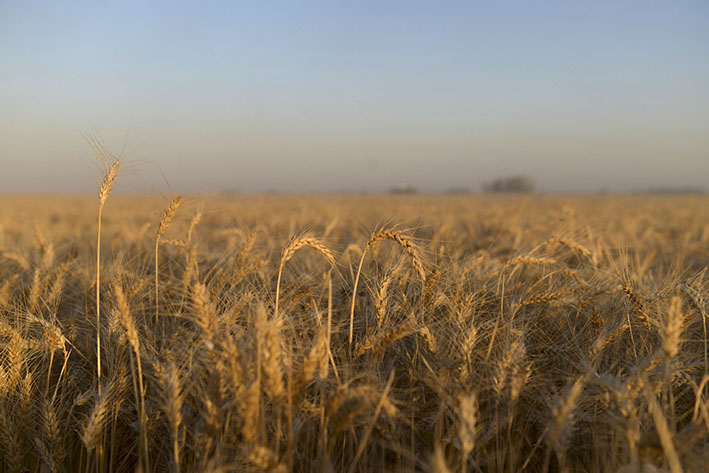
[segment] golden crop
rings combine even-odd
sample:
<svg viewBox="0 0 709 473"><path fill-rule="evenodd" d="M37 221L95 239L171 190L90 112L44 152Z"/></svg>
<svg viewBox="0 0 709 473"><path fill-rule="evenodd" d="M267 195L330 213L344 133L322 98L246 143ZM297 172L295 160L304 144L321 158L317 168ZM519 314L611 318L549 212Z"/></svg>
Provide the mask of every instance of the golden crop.
<svg viewBox="0 0 709 473"><path fill-rule="evenodd" d="M0 472L410 471L461 472L704 472L709 459L709 340L707 336L709 241L709 198L702 196L222 196L166 200L115 195L109 189L98 197L0 197Z"/></svg>

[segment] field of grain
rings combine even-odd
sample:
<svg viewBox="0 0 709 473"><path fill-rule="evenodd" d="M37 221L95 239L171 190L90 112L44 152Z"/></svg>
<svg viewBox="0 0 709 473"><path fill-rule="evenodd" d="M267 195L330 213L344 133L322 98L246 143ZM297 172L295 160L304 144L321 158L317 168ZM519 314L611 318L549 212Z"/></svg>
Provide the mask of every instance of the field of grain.
<svg viewBox="0 0 709 473"><path fill-rule="evenodd" d="M0 472L328 472L673 472L705 472L709 454L709 353L707 323L709 292L709 198L705 196L217 196L179 199L109 195L110 181L102 197L0 197ZM100 207L100 255L97 249Z"/></svg>

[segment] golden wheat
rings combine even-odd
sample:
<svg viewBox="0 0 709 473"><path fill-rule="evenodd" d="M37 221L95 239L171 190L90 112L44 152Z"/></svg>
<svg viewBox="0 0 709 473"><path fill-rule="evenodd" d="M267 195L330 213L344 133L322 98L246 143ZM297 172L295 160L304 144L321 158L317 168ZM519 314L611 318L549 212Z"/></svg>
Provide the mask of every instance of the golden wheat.
<svg viewBox="0 0 709 473"><path fill-rule="evenodd" d="M100 250L93 257L87 249L95 237L95 200L70 197L43 199L0 196L0 449L0 472L273 471L509 472L514 471L617 473L657 471L704 473L709 456L709 384L706 325L709 252L702 222L709 221L709 203L705 197L671 196L653 199L611 196L592 198L531 196L520 214L518 198L410 196L402 199L379 196L317 197L219 196L185 221L176 218L179 202L165 210L153 236L147 233L161 200L111 194L115 175L99 203L111 202L111 215L101 222ZM416 223L416 238L393 227L377 227L384 219ZM297 228L310 228L327 237L328 244L308 233L289 239ZM385 240L394 242L395 255L378 245ZM114 161L109 154L102 176L108 175ZM367 298L357 292L367 282ZM564 216L574 213L573 229ZM160 260L154 269L156 241Z"/></svg>

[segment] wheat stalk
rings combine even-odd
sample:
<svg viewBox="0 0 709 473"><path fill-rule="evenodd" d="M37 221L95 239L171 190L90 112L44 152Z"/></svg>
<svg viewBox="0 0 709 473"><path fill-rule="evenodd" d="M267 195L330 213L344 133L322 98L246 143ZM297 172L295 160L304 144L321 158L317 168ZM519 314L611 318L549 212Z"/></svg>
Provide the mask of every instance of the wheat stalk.
<svg viewBox="0 0 709 473"><path fill-rule="evenodd" d="M159 314L159 246L160 240L172 221L183 200L182 196L179 195L172 199L164 213L158 227L155 243L155 323L158 324Z"/></svg>
<svg viewBox="0 0 709 473"><path fill-rule="evenodd" d="M704 348L704 354L705 372L709 372L709 340L707 336L707 318L709 318L705 309L706 305L704 299L698 290L691 284L684 284L679 288L688 295L698 310L702 320Z"/></svg>
<svg viewBox="0 0 709 473"><path fill-rule="evenodd" d="M369 249L375 245L378 241L389 240L396 242L401 246L410 257L413 265L416 270L421 281L426 282L426 276L420 256L418 248L411 237L393 229L383 229L378 232L372 234L369 239L362 253L355 278L352 299L350 315L349 342L351 347L353 339L354 314L358 283L364 259Z"/></svg>
<svg viewBox="0 0 709 473"><path fill-rule="evenodd" d="M676 449L673 440L671 431L655 397L654 394L648 394L648 398L649 411L652 416L661 444L669 465L671 473L683 473L683 469Z"/></svg>
<svg viewBox="0 0 709 473"><path fill-rule="evenodd" d="M286 391L283 379L284 377L284 372L283 368L286 363L286 355L283 348L283 339L281 333L281 326L283 321L279 319L272 319L265 322L265 329L263 333L263 338L261 356L263 371L266 376L264 387L265 391L274 402L280 403L285 399Z"/></svg>
<svg viewBox="0 0 709 473"><path fill-rule="evenodd" d="M574 383L565 395L552 410L554 417L549 429L549 439L552 447L556 453L560 468L563 472L565 463L568 431L573 424L573 413L587 381L586 376L582 376L576 379ZM548 455L543 471L548 471Z"/></svg>
<svg viewBox="0 0 709 473"><path fill-rule="evenodd" d="M61 430L56 410L54 405L45 399L43 403L42 416L43 434L45 441L40 443L45 446L47 454L43 455L43 459L48 467L54 471L61 470L61 464L64 454L62 446Z"/></svg>
<svg viewBox="0 0 709 473"><path fill-rule="evenodd" d="M257 380L252 382L246 390L246 395L243 404L243 417L244 421L242 430L242 434L245 440L249 443L254 444L257 440L259 433L260 409L260 382Z"/></svg>
<svg viewBox="0 0 709 473"><path fill-rule="evenodd" d="M199 223L201 220L203 215L202 212L197 212L193 217L190 223L187 235L187 243L191 242L192 238L192 234L194 229Z"/></svg>
<svg viewBox="0 0 709 473"><path fill-rule="evenodd" d="M327 378L329 360L328 356L327 337L327 330L324 326L319 331L315 341L308 354L296 378L295 385L295 390L296 394L301 392L317 375L321 381Z"/></svg>
<svg viewBox="0 0 709 473"><path fill-rule="evenodd" d="M286 473L287 469L285 465L279 460L277 453L265 446L261 445L254 445L251 449L248 458L251 464L259 470L264 472L273 473Z"/></svg>
<svg viewBox="0 0 709 473"><path fill-rule="evenodd" d="M101 246L101 226L103 207L115 183L120 164L120 160L116 159L106 173L99 191L98 227L97 232L96 275L96 328L97 334L96 338L97 366L97 385L99 392L101 388L101 356L100 333L100 268Z"/></svg>
<svg viewBox="0 0 709 473"><path fill-rule="evenodd" d="M528 255L522 255L513 258L509 260L503 265L503 269L513 266L522 264L527 265L548 265L555 264L556 260L552 258L542 257L536 257Z"/></svg>
<svg viewBox="0 0 709 473"><path fill-rule="evenodd" d="M458 408L459 420L458 435L461 445L462 454L461 465L461 471L465 473L467 466L468 457L473 450L478 428L477 424L479 415L478 413L479 409L476 393L472 392L467 394L461 394L458 398Z"/></svg>
<svg viewBox="0 0 709 473"><path fill-rule="evenodd" d="M380 329L384 325L386 313L388 294L388 289L393 279L393 273L388 273L381 282L374 297L374 303L376 312L377 324Z"/></svg>
<svg viewBox="0 0 709 473"><path fill-rule="evenodd" d="M147 423L145 408L145 391L143 379L143 374L140 349L140 339L139 334L129 308L122 286L117 281L114 285L114 293L116 300L120 322L125 332L127 340L133 350L136 361L138 375L139 397L140 433L140 453L141 457L147 462L148 456L148 441L146 429ZM148 468L147 463L144 467Z"/></svg>
<svg viewBox="0 0 709 473"><path fill-rule="evenodd" d="M193 285L192 296L196 314L196 323L201 328L207 347L210 349L214 348L218 326L215 308L209 297L208 290L204 284L198 282Z"/></svg>
<svg viewBox="0 0 709 473"><path fill-rule="evenodd" d="M682 313L681 300L678 296L674 296L671 300L669 309L666 314L665 322L662 327L661 331L662 345L663 350L667 358L671 359L677 356L679 349L680 339L684 326L684 314Z"/></svg>
<svg viewBox="0 0 709 473"><path fill-rule="evenodd" d="M354 473L355 469L367 446L367 442L382 410L385 406L389 404L388 395L394 381L394 370L392 370L384 389L376 405L375 411L372 420L368 425L363 437L360 442L358 449L350 465L349 473Z"/></svg>
<svg viewBox="0 0 709 473"><path fill-rule="evenodd" d="M180 451L180 436L179 431L183 420L182 411L184 395L182 385L180 378L180 372L174 362L170 361L166 366L160 366L158 370L159 379L162 390L162 407L168 422L172 439L172 458L175 471L179 473L181 468Z"/></svg>
<svg viewBox="0 0 709 473"><path fill-rule="evenodd" d="M22 464L23 458L21 446L18 437L18 428L11 419L6 411L7 406L0 403L0 443L3 454L3 459L6 463L9 472L14 473L20 473L22 471Z"/></svg>
<svg viewBox="0 0 709 473"><path fill-rule="evenodd" d="M432 473L451 473L451 471L447 464L444 453L439 443L435 443L434 452L430 459L431 469Z"/></svg>
<svg viewBox="0 0 709 473"><path fill-rule="evenodd" d="M674 395L672 387L671 364L672 360L676 357L679 351L680 340L684 327L684 315L682 312L682 302L680 296L673 296L666 314L665 322L661 329L662 349L665 356L665 385L670 413L670 420L674 426L675 420L675 416Z"/></svg>
<svg viewBox="0 0 709 473"><path fill-rule="evenodd" d="M125 144L121 153L117 158L113 157L99 137L93 136L87 136L87 140L95 154L96 158L103 170L103 177L98 192L97 244L96 257L96 342L97 364L97 389L100 394L101 388L101 348L100 325L100 272L102 215L104 206L108 197L113 189L117 179Z"/></svg>
<svg viewBox="0 0 709 473"><path fill-rule="evenodd" d="M110 408L111 395L112 393L110 389L103 391L98 395L90 412L84 423L80 437L87 450L91 451L97 448Z"/></svg>
<svg viewBox="0 0 709 473"><path fill-rule="evenodd" d="M389 346L398 340L418 331L414 322L408 322L386 332L382 332L375 334L375 336L366 340L362 343L358 343L354 352L354 357L358 358L368 351L371 350L375 356L381 354Z"/></svg>
<svg viewBox="0 0 709 473"><path fill-rule="evenodd" d="M306 234L301 236L292 238L284 248L282 254L279 266L277 281L274 312L274 318L278 317L279 304L280 286L283 268L286 262L289 261L298 250L305 247L310 247L316 250L333 266L335 265L335 260L331 251L318 239L310 235Z"/></svg>

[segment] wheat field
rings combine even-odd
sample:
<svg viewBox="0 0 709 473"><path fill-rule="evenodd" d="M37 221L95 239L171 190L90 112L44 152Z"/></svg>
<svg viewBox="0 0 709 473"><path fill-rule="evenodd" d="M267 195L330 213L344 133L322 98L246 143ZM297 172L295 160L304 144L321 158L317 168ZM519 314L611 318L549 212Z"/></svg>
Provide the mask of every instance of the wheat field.
<svg viewBox="0 0 709 473"><path fill-rule="evenodd" d="M111 195L110 165L99 196L0 196L0 472L382 472L704 472L709 458L709 340L707 336L709 241L709 198L705 196L327 196L259 195L163 198Z"/></svg>

